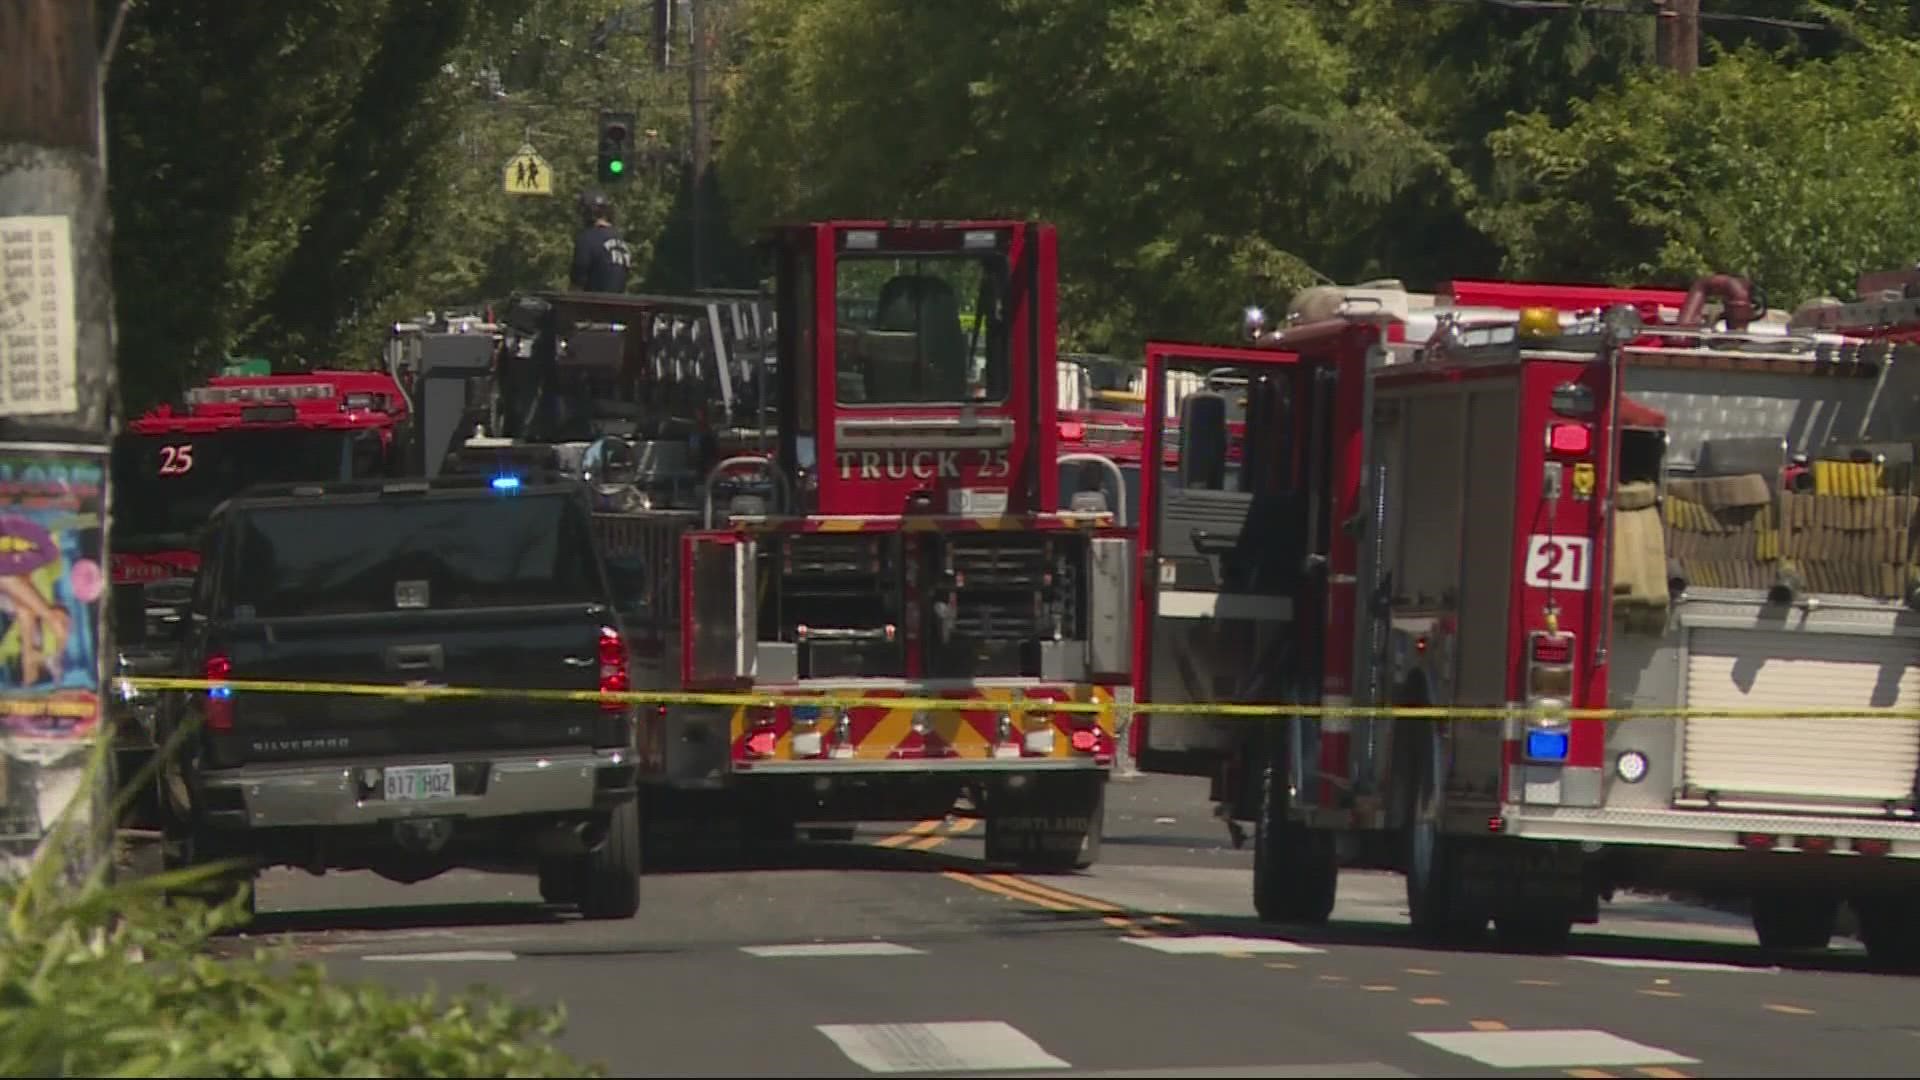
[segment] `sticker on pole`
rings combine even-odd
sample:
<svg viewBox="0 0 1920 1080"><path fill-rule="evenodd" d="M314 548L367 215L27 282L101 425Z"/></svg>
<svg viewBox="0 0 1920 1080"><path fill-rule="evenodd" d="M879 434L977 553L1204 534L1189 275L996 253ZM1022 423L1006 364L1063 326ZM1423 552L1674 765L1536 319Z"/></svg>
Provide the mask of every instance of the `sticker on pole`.
<svg viewBox="0 0 1920 1080"><path fill-rule="evenodd" d="M1588 587L1591 575L1591 544L1589 538L1535 534L1529 537L1523 582L1530 587L1557 589L1583 590Z"/></svg>
<svg viewBox="0 0 1920 1080"><path fill-rule="evenodd" d="M75 267L71 224L66 216L0 216L0 416L48 415L78 411Z"/></svg>

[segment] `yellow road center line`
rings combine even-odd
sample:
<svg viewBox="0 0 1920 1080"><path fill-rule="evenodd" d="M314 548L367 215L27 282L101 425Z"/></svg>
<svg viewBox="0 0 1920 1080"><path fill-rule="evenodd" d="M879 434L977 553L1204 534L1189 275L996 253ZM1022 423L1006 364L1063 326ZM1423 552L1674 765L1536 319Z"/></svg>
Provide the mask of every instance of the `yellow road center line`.
<svg viewBox="0 0 1920 1080"><path fill-rule="evenodd" d="M1565 1070L1569 1076L1585 1078L1608 1078L1614 1077L1612 1073L1601 1069L1587 1068L1573 1068Z"/></svg>
<svg viewBox="0 0 1920 1080"><path fill-rule="evenodd" d="M971 874L952 871L941 871L943 876L989 893L1024 902L1059 912L1074 912L1078 909L1030 894L1013 890Z"/></svg>
<svg viewBox="0 0 1920 1080"><path fill-rule="evenodd" d="M1478 1031L1507 1031L1509 1026L1499 1020L1477 1019L1470 1021L1471 1028Z"/></svg>
<svg viewBox="0 0 1920 1080"><path fill-rule="evenodd" d="M943 823L942 819L929 819L918 823L904 831L887 837L876 842L876 846L891 848L906 844L918 837L927 835L938 829Z"/></svg>
<svg viewBox="0 0 1920 1080"><path fill-rule="evenodd" d="M947 837L935 835L917 839L907 845L912 850L930 850L943 844L947 841Z"/></svg>
<svg viewBox="0 0 1920 1080"><path fill-rule="evenodd" d="M1690 1074L1665 1066L1643 1066L1636 1069L1640 1074L1660 1080L1684 1080Z"/></svg>
<svg viewBox="0 0 1920 1080"><path fill-rule="evenodd" d="M1081 909L1107 913L1121 913L1125 910L1117 905L1045 886L1029 879L1007 874L989 874L989 879L1007 887L1029 892L1034 895L1048 898L1057 902L1071 904Z"/></svg>

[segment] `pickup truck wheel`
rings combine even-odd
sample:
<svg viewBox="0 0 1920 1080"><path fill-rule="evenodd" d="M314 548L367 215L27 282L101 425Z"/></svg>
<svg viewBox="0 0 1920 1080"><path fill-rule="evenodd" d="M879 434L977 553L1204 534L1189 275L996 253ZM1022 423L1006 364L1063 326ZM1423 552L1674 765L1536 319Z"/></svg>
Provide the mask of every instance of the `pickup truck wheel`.
<svg viewBox="0 0 1920 1080"><path fill-rule="evenodd" d="M237 895L242 897L242 916L249 923L257 916L255 872L250 861L238 852L231 852L209 843L201 833L182 826L171 825L164 831L161 849L162 871L186 870L212 863L232 860L241 864L211 881L185 889L167 891L166 897L190 896L212 907L221 906Z"/></svg>
<svg viewBox="0 0 1920 1080"><path fill-rule="evenodd" d="M586 856L579 903L583 916L592 919L623 919L632 917L639 909L641 877L641 821L637 802L629 800L611 813L606 836L601 846Z"/></svg>
<svg viewBox="0 0 1920 1080"><path fill-rule="evenodd" d="M580 888L583 876L578 865L565 859L542 859L538 867L538 885L542 899L545 903L555 905L568 905L576 903L580 897Z"/></svg>

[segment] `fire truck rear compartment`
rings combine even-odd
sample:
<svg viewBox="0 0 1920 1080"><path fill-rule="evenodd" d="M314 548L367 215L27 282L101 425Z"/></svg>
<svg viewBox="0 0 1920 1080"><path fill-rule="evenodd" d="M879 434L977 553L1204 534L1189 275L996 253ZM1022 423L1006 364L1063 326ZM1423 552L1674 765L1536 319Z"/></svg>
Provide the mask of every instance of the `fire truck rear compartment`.
<svg viewBox="0 0 1920 1080"><path fill-rule="evenodd" d="M1087 597L1083 569L1088 553L1085 539L1074 534L873 532L849 534L791 534L766 545L778 560L762 586L773 594L762 601L761 640L792 643L797 651L797 678L908 677L911 651L918 650L920 678L1057 677L1049 644L1085 640Z"/></svg>

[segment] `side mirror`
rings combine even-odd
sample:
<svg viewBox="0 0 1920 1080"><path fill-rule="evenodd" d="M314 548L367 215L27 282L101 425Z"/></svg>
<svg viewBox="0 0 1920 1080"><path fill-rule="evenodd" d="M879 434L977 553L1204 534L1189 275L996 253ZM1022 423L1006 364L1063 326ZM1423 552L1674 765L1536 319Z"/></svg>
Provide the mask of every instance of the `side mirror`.
<svg viewBox="0 0 1920 1080"><path fill-rule="evenodd" d="M1190 394L1180 405L1179 468L1183 486L1219 490L1224 487L1229 440L1227 401L1224 395L1216 391L1202 390Z"/></svg>

